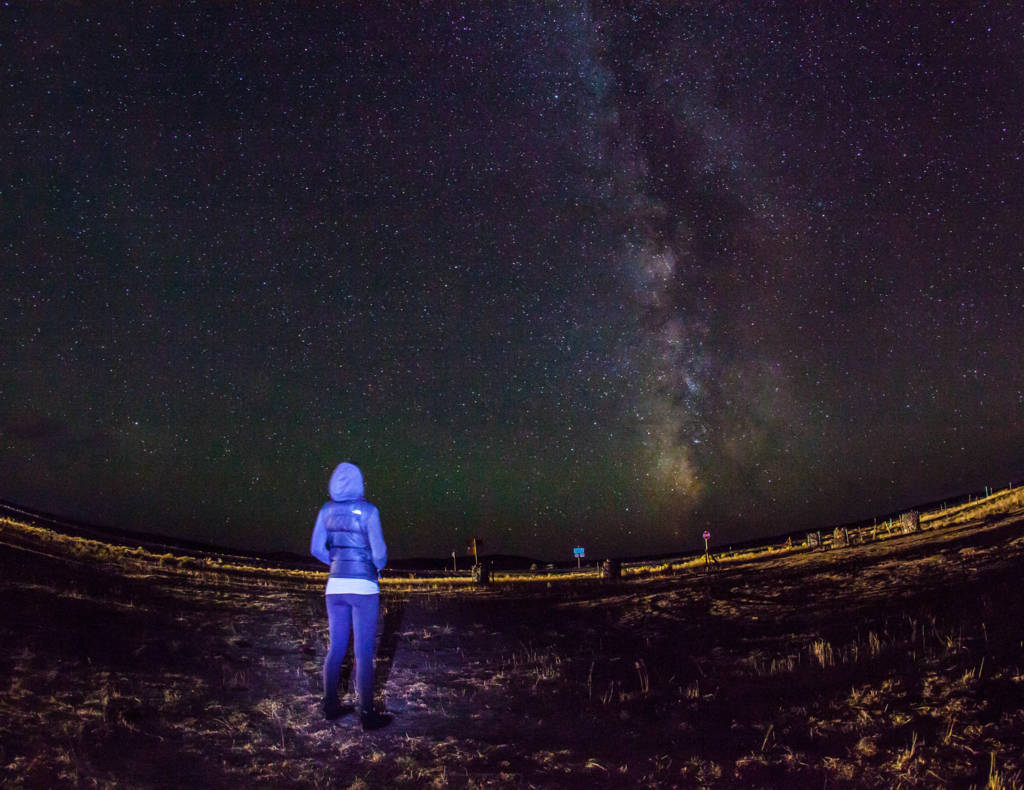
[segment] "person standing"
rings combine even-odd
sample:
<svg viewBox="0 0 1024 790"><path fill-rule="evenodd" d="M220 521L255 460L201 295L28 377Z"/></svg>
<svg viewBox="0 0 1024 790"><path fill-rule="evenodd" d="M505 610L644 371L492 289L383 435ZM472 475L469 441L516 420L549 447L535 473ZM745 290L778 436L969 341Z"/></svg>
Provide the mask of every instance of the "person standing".
<svg viewBox="0 0 1024 790"><path fill-rule="evenodd" d="M387 552L377 508L365 499L362 472L353 464L345 462L336 467L329 481L330 499L320 508L314 528L310 548L312 555L331 567L325 593L330 637L330 646L323 665L323 715L331 722L350 710L340 704L338 692L341 665L347 650L350 631L352 635L355 661L355 685L360 708L361 725L364 730L375 730L387 725L393 717L375 711L373 704L373 680L376 631L379 612L379 572L386 566Z"/></svg>

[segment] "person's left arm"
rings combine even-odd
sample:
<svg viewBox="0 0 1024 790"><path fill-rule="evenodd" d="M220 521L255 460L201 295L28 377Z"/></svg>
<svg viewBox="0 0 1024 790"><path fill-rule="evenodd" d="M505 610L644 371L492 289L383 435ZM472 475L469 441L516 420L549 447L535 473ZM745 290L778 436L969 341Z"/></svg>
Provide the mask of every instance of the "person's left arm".
<svg viewBox="0 0 1024 790"><path fill-rule="evenodd" d="M327 533L325 523L325 509L321 508L316 521L311 539L310 548L310 553L315 557L325 564L330 565L331 563L329 553L327 546Z"/></svg>

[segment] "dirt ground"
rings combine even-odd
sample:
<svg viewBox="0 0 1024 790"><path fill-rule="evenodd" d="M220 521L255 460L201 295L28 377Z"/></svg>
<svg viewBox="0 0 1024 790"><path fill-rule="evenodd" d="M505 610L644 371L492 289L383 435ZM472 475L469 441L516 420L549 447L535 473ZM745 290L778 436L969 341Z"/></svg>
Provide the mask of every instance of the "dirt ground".
<svg viewBox="0 0 1024 790"><path fill-rule="evenodd" d="M1024 589L1024 511L1017 511L847 549L779 554L722 564L708 577L695 568L616 582L576 581L505 584L482 590L394 590L384 593L376 672L379 703L396 717L389 729L364 734L352 717L328 724L319 714L321 664L327 645L321 582L268 573L198 569L120 552L68 551L68 545L6 524L0 531L0 782L4 787L162 788L167 787L375 788L380 787L1021 787L1024 783Z"/></svg>

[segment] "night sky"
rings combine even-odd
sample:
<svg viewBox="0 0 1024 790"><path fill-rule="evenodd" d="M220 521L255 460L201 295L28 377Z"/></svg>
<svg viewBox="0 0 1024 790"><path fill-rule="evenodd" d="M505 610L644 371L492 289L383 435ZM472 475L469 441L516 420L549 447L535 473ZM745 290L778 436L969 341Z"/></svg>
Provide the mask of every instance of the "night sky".
<svg viewBox="0 0 1024 790"><path fill-rule="evenodd" d="M982 488L1021 481L1024 470L1024 11L1018 3L782 4L751 11L747 3L637 5L568 3L286 6L269 4L4 4L0 11L0 498L59 515L249 549L304 551L332 469L342 459L361 465L393 556L447 555L477 534L485 550L567 560L579 544L594 558L694 549L706 527L723 543L864 518Z"/></svg>

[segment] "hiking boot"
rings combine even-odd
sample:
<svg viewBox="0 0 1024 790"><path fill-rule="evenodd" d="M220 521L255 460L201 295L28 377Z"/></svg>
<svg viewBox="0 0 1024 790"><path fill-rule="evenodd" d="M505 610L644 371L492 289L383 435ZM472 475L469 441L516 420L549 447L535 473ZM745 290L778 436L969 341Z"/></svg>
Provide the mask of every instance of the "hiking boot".
<svg viewBox="0 0 1024 790"><path fill-rule="evenodd" d="M364 711L361 715L362 730L366 731L377 730L387 726L393 719L392 715L371 711Z"/></svg>
<svg viewBox="0 0 1024 790"><path fill-rule="evenodd" d="M336 699L331 699L325 698L322 703L322 711L325 719L329 721L333 721L353 711L354 707L350 705L343 705Z"/></svg>

